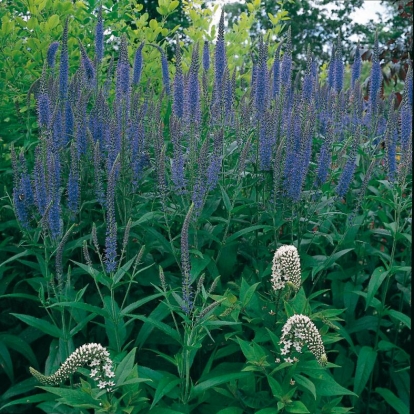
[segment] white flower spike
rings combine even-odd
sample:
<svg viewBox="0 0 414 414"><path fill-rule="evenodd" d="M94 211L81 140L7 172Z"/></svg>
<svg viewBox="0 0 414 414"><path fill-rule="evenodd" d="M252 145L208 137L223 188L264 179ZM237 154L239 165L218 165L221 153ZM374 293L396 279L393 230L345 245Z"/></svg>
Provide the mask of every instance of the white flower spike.
<svg viewBox="0 0 414 414"><path fill-rule="evenodd" d="M301 270L299 254L295 246L283 245L274 254L272 270L271 282L274 291L282 290L286 285L287 283L291 284L296 292L300 289L301 283Z"/></svg>
<svg viewBox="0 0 414 414"><path fill-rule="evenodd" d="M280 343L284 347L280 350L282 355L288 355L291 351L292 345L297 352L301 353L303 346L307 345L309 350L316 358L320 365L324 366L328 362L323 343L320 335L315 325L307 316L298 314L300 315L295 315L289 318L282 329L282 335ZM287 362L292 362L292 358L288 357L283 359Z"/></svg>
<svg viewBox="0 0 414 414"><path fill-rule="evenodd" d="M116 384L112 381L103 381L107 378L112 378L115 376L111 359L109 357L109 353L102 345L95 343L89 343L78 348L73 352L56 372L55 374L48 376L42 374L30 366L30 373L41 383L47 385L58 385L64 381L80 367L87 364L91 367L96 367L91 370L90 376L93 380L98 380L98 388L107 388L107 391L112 391L112 387Z"/></svg>

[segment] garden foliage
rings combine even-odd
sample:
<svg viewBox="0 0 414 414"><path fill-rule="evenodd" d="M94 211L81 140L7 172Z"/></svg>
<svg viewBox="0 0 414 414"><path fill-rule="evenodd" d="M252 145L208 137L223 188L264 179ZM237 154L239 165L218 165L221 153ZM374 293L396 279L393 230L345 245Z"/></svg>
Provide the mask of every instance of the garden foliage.
<svg viewBox="0 0 414 414"><path fill-rule="evenodd" d="M9 237L3 242L5 258L0 266L2 281L1 293L8 325L0 337L0 357L4 374L3 409L20 413L31 403L31 412L62 413L278 413L409 412L409 381L411 254L412 68L407 75L401 104L382 94L378 44L374 44L367 101L363 98L360 51L356 51L348 90L344 88L345 69L339 39L334 46L326 75L321 76L310 48L306 51L306 71L292 78L292 46L289 29L277 44L269 36L261 37L250 55L231 54L233 32L227 37L222 13L215 42L203 39L205 9L185 5L194 25L187 29L188 46L176 38L161 44L149 35L132 44L121 34L117 54L109 59L105 47L105 9L98 8L92 45L73 37L70 18L64 19L62 36L51 41L39 79L28 94L35 97L37 123L29 145L10 147L14 183L4 207L12 208L17 218L7 222ZM166 16L174 10L175 1L159 0L160 15ZM253 15L243 15L240 22L247 27ZM70 58L77 53L79 65L75 69ZM146 68L148 56L156 70ZM168 58L168 49L174 53L173 63Z"/></svg>

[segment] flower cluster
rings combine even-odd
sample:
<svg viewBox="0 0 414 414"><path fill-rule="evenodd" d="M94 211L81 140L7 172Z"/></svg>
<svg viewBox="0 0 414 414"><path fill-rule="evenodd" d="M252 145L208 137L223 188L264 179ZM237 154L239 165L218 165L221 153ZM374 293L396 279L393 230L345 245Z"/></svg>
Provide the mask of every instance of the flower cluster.
<svg viewBox="0 0 414 414"><path fill-rule="evenodd" d="M292 347L299 353L302 353L302 348L306 345L311 353L315 356L320 365L324 366L327 362L327 357L325 353L325 349L320 335L316 327L308 317L304 315L298 314L289 318L282 329L282 335L280 343L284 347L280 350L282 355L286 355L290 354ZM285 362L294 362L295 358L289 356L284 358Z"/></svg>
<svg viewBox="0 0 414 414"><path fill-rule="evenodd" d="M107 391L110 392L116 384L110 379L116 377L113 368L112 361L109 356L109 352L101 345L96 343L88 343L76 349L53 375L46 376L31 367L30 368L31 373L40 383L47 385L58 385L64 381L80 367L87 364L92 368L90 375L92 379L98 381L98 387Z"/></svg>
<svg viewBox="0 0 414 414"><path fill-rule="evenodd" d="M293 246L285 245L279 248L274 254L271 281L274 291L283 290L287 283L292 285L295 291L299 290L301 283L301 272L300 261L297 249Z"/></svg>

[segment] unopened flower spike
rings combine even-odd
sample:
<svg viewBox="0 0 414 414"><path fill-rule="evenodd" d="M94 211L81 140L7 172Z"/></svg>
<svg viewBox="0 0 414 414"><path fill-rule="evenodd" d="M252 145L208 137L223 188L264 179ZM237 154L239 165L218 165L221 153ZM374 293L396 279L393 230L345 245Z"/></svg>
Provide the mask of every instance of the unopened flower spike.
<svg viewBox="0 0 414 414"><path fill-rule="evenodd" d="M110 380L110 379L115 377L112 361L109 356L109 352L102 345L95 343L90 343L77 348L66 360L58 370L53 375L45 376L30 366L30 372L41 384L54 386L60 384L63 382L76 372L78 368L87 364L92 368L90 375L90 377L98 382L98 387L102 389L105 388L108 392L112 390L115 385L114 381Z"/></svg>

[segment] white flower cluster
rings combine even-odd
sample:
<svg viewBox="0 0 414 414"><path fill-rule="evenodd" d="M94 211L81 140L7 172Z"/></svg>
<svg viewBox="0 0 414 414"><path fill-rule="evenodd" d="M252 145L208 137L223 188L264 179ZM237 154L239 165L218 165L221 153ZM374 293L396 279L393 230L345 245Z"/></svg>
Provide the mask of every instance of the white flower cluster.
<svg viewBox="0 0 414 414"><path fill-rule="evenodd" d="M112 362L109 356L109 352L101 345L96 343L89 343L78 348L73 352L56 372L55 374L48 376L43 375L36 370L30 367L31 374L41 383L47 385L58 385L64 381L80 367L87 364L92 368L90 375L93 380L98 380L98 387L102 389L105 388L109 393L116 384L112 381L108 381L106 380L115 377Z"/></svg>
<svg viewBox="0 0 414 414"><path fill-rule="evenodd" d="M287 283L291 284L296 292L300 289L301 283L301 269L299 255L296 247L288 245L283 245L274 253L271 281L274 292L275 291L283 289Z"/></svg>
<svg viewBox="0 0 414 414"><path fill-rule="evenodd" d="M327 357L325 353L325 349L320 335L315 325L307 316L299 314L300 315L295 315L289 318L282 329L282 335L280 344L284 346L281 351L282 355L289 355L293 347L297 352L301 353L304 345L307 345L309 350L316 358L320 365L326 365L327 361ZM288 357L284 358L285 362L294 362L294 359Z"/></svg>

